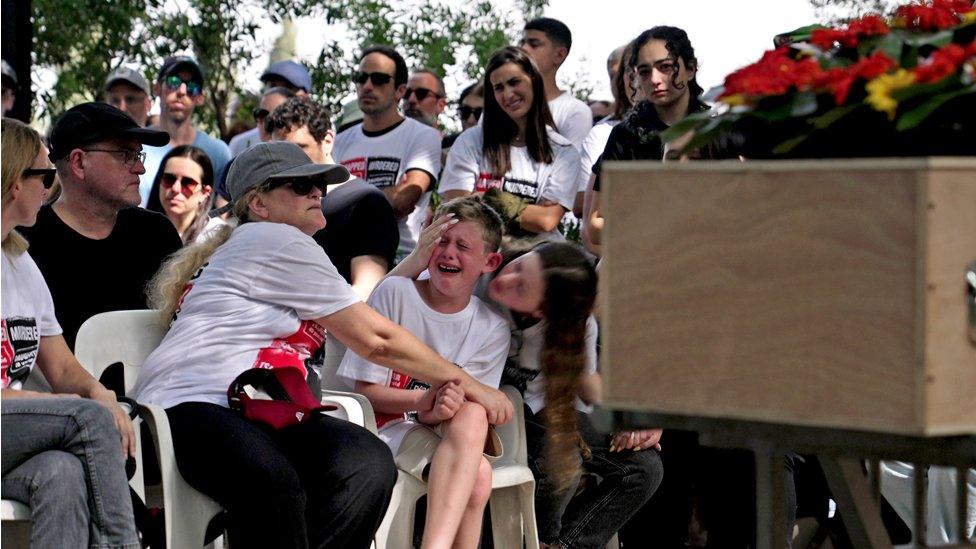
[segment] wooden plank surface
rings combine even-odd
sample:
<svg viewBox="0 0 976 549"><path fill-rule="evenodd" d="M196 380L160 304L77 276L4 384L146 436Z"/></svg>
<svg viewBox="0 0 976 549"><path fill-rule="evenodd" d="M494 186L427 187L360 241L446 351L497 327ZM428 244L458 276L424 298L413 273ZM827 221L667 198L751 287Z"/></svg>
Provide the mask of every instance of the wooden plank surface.
<svg viewBox="0 0 976 549"><path fill-rule="evenodd" d="M603 200L607 213L605 264L601 279L603 312L606 403L613 408L916 434L929 430L923 422L924 357L920 333L931 339L941 327L919 328L919 321L933 318L919 310L923 258L916 255L928 249L927 260L936 261L929 246L918 245L925 233L951 239L952 227L920 233L919 204L926 202L916 171L932 162L899 161L818 162L810 172L811 163L691 164L670 168L655 164L608 164ZM959 391L945 390L954 398L969 387L961 378L976 383L976 372L957 376ZM976 420L965 408L953 414L958 426ZM929 405L925 409L933 420L949 412Z"/></svg>
<svg viewBox="0 0 976 549"><path fill-rule="evenodd" d="M925 211L926 222L924 266L926 275L925 284L925 383L927 387L925 406L926 434L948 434L962 432L976 432L976 342L969 341L966 329L968 313L962 304L967 296L964 275L968 263L976 259L976 172L954 169L935 169L928 172Z"/></svg>

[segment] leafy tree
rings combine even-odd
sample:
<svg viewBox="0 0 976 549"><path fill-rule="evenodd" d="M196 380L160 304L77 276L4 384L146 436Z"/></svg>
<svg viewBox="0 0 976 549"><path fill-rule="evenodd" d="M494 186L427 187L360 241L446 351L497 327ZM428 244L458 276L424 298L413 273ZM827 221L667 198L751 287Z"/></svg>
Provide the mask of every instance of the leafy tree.
<svg viewBox="0 0 976 549"><path fill-rule="evenodd" d="M385 0L177 0L128 0L124 2L107 2L96 0L34 0L34 65L53 71L58 77L50 91L39 86L45 116L53 117L77 102L98 99L106 76L121 64L142 66L151 82L164 57L179 52L192 52L206 74L206 104L195 111L196 122L224 137L229 132L227 113L236 102L240 113L254 98L243 88L241 77L252 59L268 53L269 46L257 43L256 32L263 22L308 16L324 18L327 23L346 23L357 47L345 49L336 41L329 41L311 65L314 97L338 111L342 99L355 91L349 75L354 71L358 52L373 43L395 45L413 67L425 66L443 76L452 73L476 79L492 51L516 40L524 19L538 16L548 0L515 0L516 10L501 13L487 0L454 6L435 0L412 2ZM287 36L277 49L289 49ZM234 102L239 96L248 100Z"/></svg>
<svg viewBox="0 0 976 549"><path fill-rule="evenodd" d="M849 20L857 18L870 13L885 13L889 11L898 3L904 3L904 0L899 1L893 0L809 0L819 20L829 24L839 24Z"/></svg>

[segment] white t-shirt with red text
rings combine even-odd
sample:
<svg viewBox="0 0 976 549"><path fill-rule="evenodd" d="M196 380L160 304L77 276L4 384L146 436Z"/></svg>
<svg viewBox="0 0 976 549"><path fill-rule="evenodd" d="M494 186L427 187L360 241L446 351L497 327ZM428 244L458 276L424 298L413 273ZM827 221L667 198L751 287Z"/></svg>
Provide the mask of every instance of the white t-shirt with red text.
<svg viewBox="0 0 976 549"><path fill-rule="evenodd" d="M296 367L305 374L305 363L325 342L325 332L315 321L361 301L336 270L320 246L310 237L291 225L267 222L251 222L239 226L189 283L169 331L159 346L147 359L140 371L133 393L137 400L168 408L184 402L204 402L227 406L227 388L234 379L249 368Z"/></svg>
<svg viewBox="0 0 976 549"><path fill-rule="evenodd" d="M429 175L431 183L435 181L441 168L441 135L434 129L408 117L401 122L381 132L365 132L361 123L342 132L336 138L332 153L334 160L344 165L354 177L358 177L383 190L399 183L407 171L420 170ZM430 189L422 194L413 211L405 218L399 220L400 242L397 255L403 257L415 248L426 217L431 194Z"/></svg>
<svg viewBox="0 0 976 549"><path fill-rule="evenodd" d="M439 312L430 307L421 296L414 280L404 277L390 277L379 283L367 303L380 313L406 329L449 361L454 362L483 384L498 388L509 347L510 334L507 321L484 302L473 295L467 306L460 312L449 314ZM405 374L371 362L347 350L338 370L338 375L353 381L358 380L403 389L427 389L428 385ZM379 436L391 447L395 456L404 435L419 423L405 414L387 414L376 412Z"/></svg>
<svg viewBox="0 0 976 549"><path fill-rule="evenodd" d="M2 388L21 389L36 363L41 337L60 335L62 331L56 319L51 294L39 269L29 253L25 252L13 257L6 252L2 252L2 267L0 271L0 327L0 346L0 371L2 375Z"/></svg>
<svg viewBox="0 0 976 549"><path fill-rule="evenodd" d="M468 129L459 136L450 150L439 187L441 193L451 190L460 190L482 194L490 188L496 187L537 204L556 203L571 211L575 200L578 170L580 165L579 155L575 148L562 136L550 130L548 135L553 154L553 162L549 164L537 162L531 158L526 147L510 146L510 168L506 174L493 174L483 153L483 127L479 125Z"/></svg>

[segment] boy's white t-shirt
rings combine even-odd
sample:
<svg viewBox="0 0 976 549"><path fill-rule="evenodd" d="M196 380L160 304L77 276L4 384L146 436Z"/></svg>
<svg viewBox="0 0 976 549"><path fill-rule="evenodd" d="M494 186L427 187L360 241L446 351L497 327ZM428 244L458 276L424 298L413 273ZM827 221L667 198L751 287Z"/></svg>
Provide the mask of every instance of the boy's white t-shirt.
<svg viewBox="0 0 976 549"><path fill-rule="evenodd" d="M583 141L580 152L581 161L577 191L582 192L586 192L593 166L602 154L605 148L612 130L620 121L607 117L598 122L591 129Z"/></svg>
<svg viewBox="0 0 976 549"><path fill-rule="evenodd" d="M549 108L558 133L570 141L575 148L579 150L585 138L593 125L593 115L588 105L568 92L563 92L560 96L548 102Z"/></svg>
<svg viewBox="0 0 976 549"><path fill-rule="evenodd" d="M184 402L205 402L227 406L227 388L234 379L249 368L295 367L305 372L305 362L325 341L325 332L315 321L361 301L336 270L320 246L310 237L291 225L267 222L253 222L240 225L188 284L178 311L168 333L140 370L133 394L137 400L168 408Z"/></svg>
<svg viewBox="0 0 976 549"><path fill-rule="evenodd" d="M4 251L0 268L0 332L2 352L0 359L0 371L2 375L2 388L21 389L36 363L41 337L61 335L62 330L56 319L51 295L42 274L29 253L25 252L13 257Z"/></svg>
<svg viewBox="0 0 976 549"><path fill-rule="evenodd" d="M506 383L520 388L524 383L523 400L536 415L546 404L546 388L545 375L542 371L540 359L544 341L546 322L543 320L524 330L519 330L513 326L509 359L506 365L503 378ZM597 346L598 326L595 317L591 316L587 319L584 343L584 376L597 373ZM576 408L588 412L591 408L576 397Z"/></svg>
<svg viewBox="0 0 976 549"><path fill-rule="evenodd" d="M392 129L373 135L366 134L361 123L339 134L336 138L332 153L335 161L344 165L354 177L358 177L381 189L393 186L399 183L408 170L423 170L434 182L441 168L441 137L438 131L411 118L406 118ZM400 242L397 255L403 257L416 247L427 213L431 193L429 189L420 197L413 211L406 218L399 220Z"/></svg>
<svg viewBox="0 0 976 549"><path fill-rule="evenodd" d="M509 347L510 334L506 320L480 299L473 296L466 308L457 313L447 314L435 311L422 299L414 280L404 277L389 277L378 284L367 303L380 313L406 329L446 359L456 363L475 379L486 385L498 388ZM373 363L351 352L346 352L337 372L339 376L355 381L359 380L404 389L427 389L428 385L399 372ZM391 448L395 456L405 434L420 423L405 414L385 414L377 412L376 417L379 435Z"/></svg>
<svg viewBox="0 0 976 549"><path fill-rule="evenodd" d="M510 146L510 168L506 174L492 174L487 159L483 153L483 129L480 124L465 131L459 136L450 150L439 186L439 192L443 193L450 190L460 190L482 194L489 189L495 187L538 204L548 202L558 203L571 212L575 198L578 172L580 164L579 154L567 140L555 132L549 131L549 139L553 154L553 162L549 164L533 161L526 147Z"/></svg>

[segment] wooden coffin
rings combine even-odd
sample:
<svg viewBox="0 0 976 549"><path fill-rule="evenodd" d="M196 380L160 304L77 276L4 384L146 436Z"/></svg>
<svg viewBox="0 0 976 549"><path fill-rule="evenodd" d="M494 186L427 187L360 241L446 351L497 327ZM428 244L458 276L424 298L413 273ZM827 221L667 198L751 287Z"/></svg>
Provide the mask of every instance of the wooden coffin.
<svg viewBox="0 0 976 549"><path fill-rule="evenodd" d="M606 163L602 200L607 221L604 236L604 264L600 279L605 404L608 408L918 435L976 434L976 344L968 335L966 267L976 258L976 158L893 159L661 164L638 162Z"/></svg>

